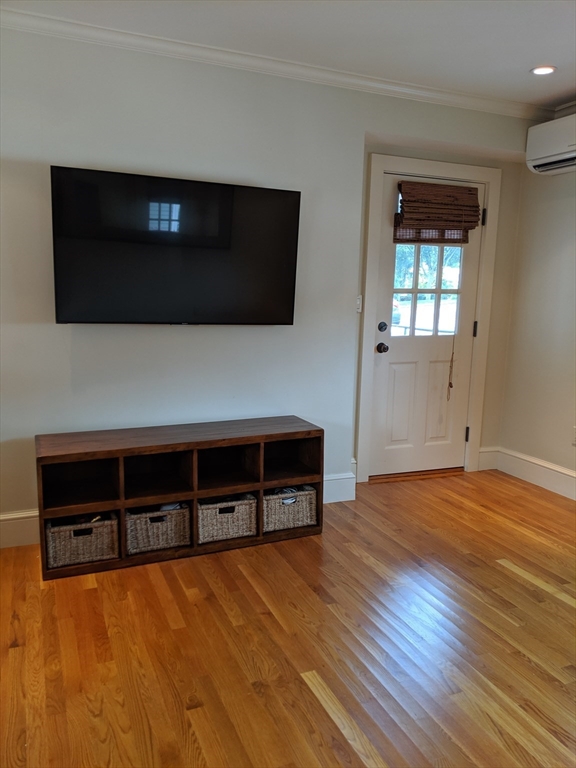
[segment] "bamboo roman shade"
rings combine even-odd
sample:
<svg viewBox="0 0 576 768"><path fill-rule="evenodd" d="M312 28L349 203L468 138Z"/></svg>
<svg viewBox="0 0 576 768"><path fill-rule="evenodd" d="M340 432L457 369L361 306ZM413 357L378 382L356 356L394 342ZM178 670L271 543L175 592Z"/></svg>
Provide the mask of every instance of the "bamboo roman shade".
<svg viewBox="0 0 576 768"><path fill-rule="evenodd" d="M398 186L401 194L400 211L394 215L394 243L468 243L468 232L477 227L480 219L480 211L477 188L408 181L401 181Z"/></svg>

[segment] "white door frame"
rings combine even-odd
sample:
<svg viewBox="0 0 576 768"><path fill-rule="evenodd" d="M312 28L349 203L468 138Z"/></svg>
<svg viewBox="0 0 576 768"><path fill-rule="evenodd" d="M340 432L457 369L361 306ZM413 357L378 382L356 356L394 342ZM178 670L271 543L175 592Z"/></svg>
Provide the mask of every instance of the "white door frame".
<svg viewBox="0 0 576 768"><path fill-rule="evenodd" d="M384 173L388 173L486 184L486 225L482 227L475 319L478 323L478 331L473 348L467 424L470 428L470 437L465 449L464 467L466 471L478 471L490 317L501 179L501 171L497 169L383 155L371 154L368 205L368 229L367 234L363 320L361 329L357 435L357 482L366 482L369 477L374 364L374 334L377 321L377 295L382 233L387 227L382 215Z"/></svg>

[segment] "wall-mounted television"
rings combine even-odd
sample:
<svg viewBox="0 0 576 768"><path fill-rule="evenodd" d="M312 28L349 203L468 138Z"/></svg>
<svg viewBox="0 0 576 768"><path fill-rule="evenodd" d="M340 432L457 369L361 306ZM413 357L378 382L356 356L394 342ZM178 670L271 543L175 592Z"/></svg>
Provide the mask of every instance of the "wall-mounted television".
<svg viewBox="0 0 576 768"><path fill-rule="evenodd" d="M256 324L293 325L300 200L300 192L228 184L54 166L51 171L56 323Z"/></svg>

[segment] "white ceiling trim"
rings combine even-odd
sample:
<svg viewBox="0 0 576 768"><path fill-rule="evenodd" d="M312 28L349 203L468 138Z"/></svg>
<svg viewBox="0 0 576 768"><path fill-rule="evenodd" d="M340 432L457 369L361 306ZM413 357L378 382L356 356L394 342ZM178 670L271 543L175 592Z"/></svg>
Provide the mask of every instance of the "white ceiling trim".
<svg viewBox="0 0 576 768"><path fill-rule="evenodd" d="M315 83L353 89L382 95L421 101L453 107L528 119L552 119L555 110L542 108L531 104L492 99L397 82L278 59L178 41L69 21L27 12L2 9L0 13L0 25L6 28L87 42L233 68L241 69Z"/></svg>

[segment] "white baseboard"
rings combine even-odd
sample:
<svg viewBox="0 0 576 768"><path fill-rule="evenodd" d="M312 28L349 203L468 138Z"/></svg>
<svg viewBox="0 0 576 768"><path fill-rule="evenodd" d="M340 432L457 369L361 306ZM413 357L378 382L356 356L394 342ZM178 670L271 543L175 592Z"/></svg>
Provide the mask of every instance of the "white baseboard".
<svg viewBox="0 0 576 768"><path fill-rule="evenodd" d="M332 503L351 500L355 500L356 480L355 475L351 472L347 473L330 475L324 476L324 503Z"/></svg>
<svg viewBox="0 0 576 768"><path fill-rule="evenodd" d="M37 543L39 542L38 510L25 510L11 513L0 516L0 548L19 546Z"/></svg>
<svg viewBox="0 0 576 768"><path fill-rule="evenodd" d="M557 493L571 499L576 499L576 472L540 459L523 454L500 447L487 447L480 449L480 457L479 470L496 469Z"/></svg>
<svg viewBox="0 0 576 768"><path fill-rule="evenodd" d="M484 448L480 448L479 457L479 464L478 469L481 470L498 469L499 458L501 449L498 447L488 447Z"/></svg>

